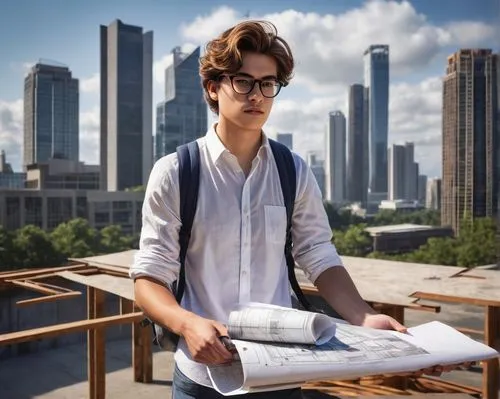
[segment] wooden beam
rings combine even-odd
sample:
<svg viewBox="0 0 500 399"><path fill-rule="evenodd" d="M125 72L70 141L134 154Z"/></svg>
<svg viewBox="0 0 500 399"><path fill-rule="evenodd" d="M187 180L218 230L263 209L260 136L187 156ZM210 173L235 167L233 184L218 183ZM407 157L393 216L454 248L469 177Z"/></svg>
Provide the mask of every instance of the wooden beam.
<svg viewBox="0 0 500 399"><path fill-rule="evenodd" d="M17 301L16 305L21 307L35 304L44 303L55 301L63 299L71 299L81 295L81 292L77 291L70 292L66 292L52 295Z"/></svg>
<svg viewBox="0 0 500 399"><path fill-rule="evenodd" d="M132 323L140 321L146 316L141 312L136 312L129 314L104 317L91 320L82 320L74 322L65 323L32 329L17 332L2 334L0 336L0 346L11 345L26 342L73 333L109 327L115 325Z"/></svg>
<svg viewBox="0 0 500 399"><path fill-rule="evenodd" d="M103 329L95 329L95 349L96 353L95 360L95 378L96 382L95 387L95 399L105 398L105 379L106 371L105 362L106 358L105 353L105 335L106 331ZM105 314L105 292L96 288L94 291L95 311L95 318L103 317Z"/></svg>
<svg viewBox="0 0 500 399"><path fill-rule="evenodd" d="M146 383L152 382L152 331L151 326L143 326L138 322L133 324L133 346L132 350L134 377L134 381Z"/></svg>
<svg viewBox="0 0 500 399"><path fill-rule="evenodd" d="M433 301L466 304L480 306L489 306L500 307L500 301L496 300L490 300L475 298L469 298L453 296L435 293L429 293L420 291L416 291L409 295L410 297L414 297Z"/></svg>
<svg viewBox="0 0 500 399"><path fill-rule="evenodd" d="M56 271L58 272L46 273L41 274L30 278L31 281L40 280L50 278L62 278L57 273L63 271L61 270ZM99 270L96 268L89 268L91 267L83 269L72 270L73 273L81 275L98 274ZM64 270L68 270L69 269L64 269Z"/></svg>
<svg viewBox="0 0 500 399"><path fill-rule="evenodd" d="M89 384L89 399L96 399L96 380L95 376L96 372L96 361L95 359L96 355L95 334L96 330L92 329L87 331L87 377ZM87 317L89 321L96 319L95 314L95 288L91 287L87 287Z"/></svg>
<svg viewBox="0 0 500 399"><path fill-rule="evenodd" d="M61 291L53 288L45 287L33 282L20 280L7 280L7 282L11 283L11 284L25 288L45 295L52 295L61 293Z"/></svg>
<svg viewBox="0 0 500 399"><path fill-rule="evenodd" d="M88 332L88 367L89 399L99 399L105 397L105 329L96 329ZM93 287L88 287L87 295L88 320L96 319L105 315L105 292Z"/></svg>
<svg viewBox="0 0 500 399"><path fill-rule="evenodd" d="M12 271L7 273L0 276L0 282L10 279L25 279L37 276L43 273L52 273L59 272L64 270L68 270L75 271L73 270L84 269L88 266L84 264L77 264L79 265L61 266L50 268L31 269L30 271Z"/></svg>
<svg viewBox="0 0 500 399"><path fill-rule="evenodd" d="M483 362L483 399L499 399L500 379L500 364L499 366L500 359L496 358ZM497 350L500 350L500 307L486 306L485 325L485 344Z"/></svg>
<svg viewBox="0 0 500 399"><path fill-rule="evenodd" d="M99 270L112 272L117 273L122 276L127 277L129 276L129 270L122 267L109 265L104 265L94 264L91 266L99 268Z"/></svg>

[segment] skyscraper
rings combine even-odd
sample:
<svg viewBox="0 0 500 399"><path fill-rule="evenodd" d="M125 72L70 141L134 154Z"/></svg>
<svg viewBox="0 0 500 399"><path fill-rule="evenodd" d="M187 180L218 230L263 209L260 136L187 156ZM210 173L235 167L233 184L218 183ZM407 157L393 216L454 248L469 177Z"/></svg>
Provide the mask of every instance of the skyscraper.
<svg viewBox="0 0 500 399"><path fill-rule="evenodd" d="M79 81L73 77L68 67L51 63L38 62L25 78L24 87L24 169L28 165L46 161L51 158L61 158L79 161Z"/></svg>
<svg viewBox="0 0 500 399"><path fill-rule="evenodd" d="M417 200L418 200L420 204L425 206L426 202L427 184L427 179L428 181L427 175L425 175L419 174L418 178L417 193Z"/></svg>
<svg viewBox="0 0 500 399"><path fill-rule="evenodd" d="M363 206L367 202L368 179L368 114L368 109L365 94L365 89L363 85L357 84L350 85L349 97L348 145L347 164L346 194L348 200L352 202L360 202Z"/></svg>
<svg viewBox="0 0 500 399"><path fill-rule="evenodd" d="M427 183L426 202L426 208L436 210L441 210L441 178L431 178L433 179L428 179Z"/></svg>
<svg viewBox="0 0 500 399"><path fill-rule="evenodd" d="M368 104L369 166L369 170L368 189L370 194L375 194L378 198L388 191L387 174L388 122L389 86L389 45L372 45L364 52L364 85L367 89L366 93Z"/></svg>
<svg viewBox="0 0 500 399"><path fill-rule="evenodd" d="M293 150L293 134L291 133L278 133L277 136L276 140L281 143L288 147L291 150Z"/></svg>
<svg viewBox="0 0 500 399"><path fill-rule="evenodd" d="M309 152L307 155L307 164L311 169L312 172L315 177L322 195L322 198L325 198L325 174L324 163L322 160L318 160L316 154L313 152Z"/></svg>
<svg viewBox="0 0 500 399"><path fill-rule="evenodd" d="M449 57L443 85L442 152L443 171L442 186L441 217L442 224L451 226L459 234L461 222L464 218L487 217L496 217L498 210L498 193L500 177L499 166L500 141L498 128L498 84L497 80L498 64L498 56L489 49L462 49Z"/></svg>
<svg viewBox="0 0 500 399"><path fill-rule="evenodd" d="M157 105L155 148L155 158L158 159L165 155L175 152L177 146L194 140L207 133L207 105L203 97L203 90L199 74L199 68L200 48L198 47L190 53L183 53L180 47L175 47L172 52L173 62L165 69L165 100Z"/></svg>
<svg viewBox="0 0 500 399"><path fill-rule="evenodd" d="M142 27L128 25L119 20L116 20L108 26L100 26L101 56L101 120L100 145L101 189L112 191L119 191L131 187L146 184L153 164L152 123L152 80L153 32L143 33Z"/></svg>
<svg viewBox="0 0 500 399"><path fill-rule="evenodd" d="M405 145L399 145L393 144L388 151L388 184L389 188L388 195L389 200L418 200L418 186L419 170L418 165L414 160L414 143L405 143Z"/></svg>
<svg viewBox="0 0 500 399"><path fill-rule="evenodd" d="M392 145L388 151L388 199L391 200L405 199L405 163L405 150L404 146L398 145Z"/></svg>
<svg viewBox="0 0 500 399"><path fill-rule="evenodd" d="M337 204L341 204L345 201L346 165L346 119L344 115L341 111L329 112L329 119L327 135L326 154L326 197L328 201Z"/></svg>

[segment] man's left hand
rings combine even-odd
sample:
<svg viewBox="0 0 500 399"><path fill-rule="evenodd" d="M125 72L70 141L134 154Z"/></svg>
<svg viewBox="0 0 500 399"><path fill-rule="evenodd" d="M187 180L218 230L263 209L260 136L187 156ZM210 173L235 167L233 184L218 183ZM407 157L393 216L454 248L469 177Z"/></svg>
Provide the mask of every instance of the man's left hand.
<svg viewBox="0 0 500 399"><path fill-rule="evenodd" d="M393 318L387 315L383 314L370 314L365 317L363 324L361 325L364 327L372 328L376 329L393 330L404 333L408 330L406 327Z"/></svg>

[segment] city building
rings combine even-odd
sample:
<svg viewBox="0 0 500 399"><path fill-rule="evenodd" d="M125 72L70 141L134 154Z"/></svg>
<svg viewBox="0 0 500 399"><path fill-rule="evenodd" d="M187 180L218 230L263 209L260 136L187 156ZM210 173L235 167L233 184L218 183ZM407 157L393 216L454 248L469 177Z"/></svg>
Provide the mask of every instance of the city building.
<svg viewBox="0 0 500 399"><path fill-rule="evenodd" d="M419 171L418 163L414 162L414 143L406 143L402 145L393 144L388 150L388 185L389 190L388 194L389 200L407 200L409 201L418 199L418 181Z"/></svg>
<svg viewBox="0 0 500 399"><path fill-rule="evenodd" d="M116 20L108 26L100 26L100 76L101 82L100 137L101 190L117 191L146 184L153 164L152 99L153 32L142 33L144 28L125 24L121 20Z"/></svg>
<svg viewBox="0 0 500 399"><path fill-rule="evenodd" d="M322 195L323 200L325 197L325 181L326 177L325 174L324 161L318 159L316 154L313 152L307 153L307 163L316 179L317 182Z"/></svg>
<svg viewBox="0 0 500 399"><path fill-rule="evenodd" d="M441 210L441 178L431 178L433 179L428 179L427 183L426 198L426 209Z"/></svg>
<svg viewBox="0 0 500 399"><path fill-rule="evenodd" d="M24 154L23 165L25 170L28 165L40 162L44 162L51 158L60 158L79 161L79 80L73 77L68 67L53 62L41 61L32 67L24 81Z"/></svg>
<svg viewBox="0 0 500 399"><path fill-rule="evenodd" d="M347 167L346 196L348 201L358 203L365 205L367 201L368 181L369 170L368 161L368 108L367 99L364 86L360 84L352 84L349 90L349 109L347 149Z"/></svg>
<svg viewBox="0 0 500 399"><path fill-rule="evenodd" d="M89 221L90 226L99 229L115 224L121 226L124 234L136 234L140 232L142 221L142 205L144 197L144 192L120 192L73 190L34 190L30 189L14 190L0 190L0 225L9 230L15 230L29 224L37 226L46 231L50 231L62 223L75 218L83 218Z"/></svg>
<svg viewBox="0 0 500 399"><path fill-rule="evenodd" d="M372 245L373 251L391 254L396 254L414 251L426 244L429 238L453 237L453 230L449 227L433 226L409 224L401 224L397 225L393 225L368 227L364 230L372 237Z"/></svg>
<svg viewBox="0 0 500 399"><path fill-rule="evenodd" d="M377 208L380 210L389 210L401 212L413 212L424 208L425 207L416 200L403 200L397 199L399 200L382 200Z"/></svg>
<svg viewBox="0 0 500 399"><path fill-rule="evenodd" d="M29 165L27 170L25 187L31 189L60 189L83 190L99 190L100 182L100 167L97 165L87 165L82 162L78 162L69 160L57 159L50 159L47 162Z"/></svg>
<svg viewBox="0 0 500 399"><path fill-rule="evenodd" d="M207 130L207 105L205 101L199 73L200 48L198 47L190 53L183 53L180 47L175 47L172 52L172 64L165 69L165 100L157 105L155 145L155 160L159 159L165 155L175 152L179 145L190 142L206 134Z"/></svg>
<svg viewBox="0 0 500 399"><path fill-rule="evenodd" d="M389 45L371 45L364 53L364 85L366 89L368 108L369 164L369 175L368 184L369 194L374 200L387 195L388 188L387 175L388 122L389 86Z"/></svg>
<svg viewBox="0 0 500 399"><path fill-rule="evenodd" d="M443 225L450 225L459 234L461 222L466 218L487 217L496 218L498 210L498 195L500 181L499 162L500 146L498 111L498 56L489 49L462 49L448 57L446 73L443 83L442 153L442 182L441 221Z"/></svg>
<svg viewBox="0 0 500 399"><path fill-rule="evenodd" d="M426 204L427 181L428 179L426 175L419 175L418 177L417 192L417 200L422 204Z"/></svg>
<svg viewBox="0 0 500 399"><path fill-rule="evenodd" d="M293 134L291 133L278 133L276 139L279 142L283 144L293 151Z"/></svg>
<svg viewBox="0 0 500 399"><path fill-rule="evenodd" d="M346 119L344 115L341 111L334 111L329 113L328 128L326 138L326 199L335 204L341 204L345 202L346 198L345 194L346 178Z"/></svg>
<svg viewBox="0 0 500 399"><path fill-rule="evenodd" d="M22 172L14 172L10 163L7 163L6 158L6 154L3 149L0 153L0 188L19 189L24 188L25 186L26 173Z"/></svg>

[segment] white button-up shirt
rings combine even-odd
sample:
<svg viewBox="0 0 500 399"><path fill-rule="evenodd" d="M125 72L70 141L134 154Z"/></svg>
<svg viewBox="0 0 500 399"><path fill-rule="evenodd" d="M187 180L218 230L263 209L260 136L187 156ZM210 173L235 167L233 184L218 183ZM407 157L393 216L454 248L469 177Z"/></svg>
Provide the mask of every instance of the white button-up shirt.
<svg viewBox="0 0 500 399"><path fill-rule="evenodd" d="M226 149L212 126L204 138L198 139L200 151L200 181L198 203L185 264L186 285L181 304L184 308L204 317L225 323L237 303L258 302L291 307L290 289L284 252L287 219L278 171L267 137L263 135L262 144L246 177L235 156ZM179 232L180 226L178 160L175 152L157 160L151 172L144 199L140 247L130 271L130 277L149 276L169 286L179 277ZM313 174L302 158L293 153L297 175L297 190L292 225L293 253L296 263L313 283L322 272L331 267L343 265L331 240L332 233L323 204L320 190ZM193 361L184 341L181 337L175 359L182 372L197 383L210 386L205 366Z"/></svg>

